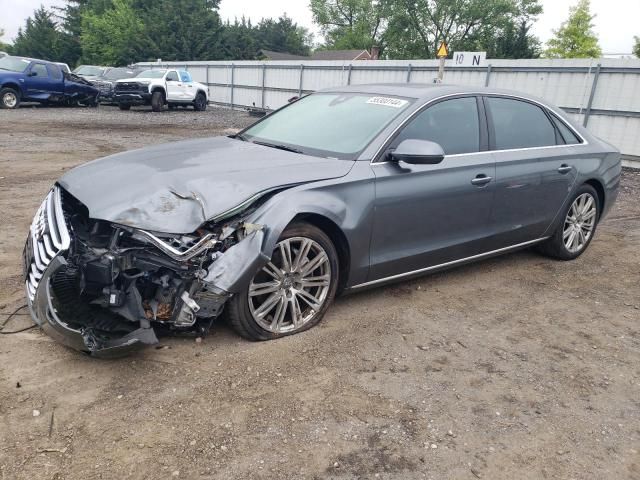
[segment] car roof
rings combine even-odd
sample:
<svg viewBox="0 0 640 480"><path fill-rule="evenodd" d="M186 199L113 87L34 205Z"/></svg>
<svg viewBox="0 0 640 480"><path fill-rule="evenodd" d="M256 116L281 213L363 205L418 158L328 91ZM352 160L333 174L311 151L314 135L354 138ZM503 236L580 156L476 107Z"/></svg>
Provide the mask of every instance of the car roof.
<svg viewBox="0 0 640 480"><path fill-rule="evenodd" d="M21 56L12 56L10 57L16 58L27 61L32 62L37 62L47 64L55 64L55 62L50 61L46 60L33 58Z"/></svg>
<svg viewBox="0 0 640 480"><path fill-rule="evenodd" d="M436 98L449 95L466 94L493 94L514 96L530 100L547 105L543 100L521 92L510 90L485 87L477 87L443 84L399 83L382 83L378 84L372 84L352 85L339 87L335 87L323 90L321 92L359 93L394 96L418 99L422 102L432 100Z"/></svg>
<svg viewBox="0 0 640 480"><path fill-rule="evenodd" d="M57 62L39 59L21 56L17 56L9 55L8 56L31 62L36 62L44 64L54 65L61 66L65 66L68 68L68 64L61 62Z"/></svg>

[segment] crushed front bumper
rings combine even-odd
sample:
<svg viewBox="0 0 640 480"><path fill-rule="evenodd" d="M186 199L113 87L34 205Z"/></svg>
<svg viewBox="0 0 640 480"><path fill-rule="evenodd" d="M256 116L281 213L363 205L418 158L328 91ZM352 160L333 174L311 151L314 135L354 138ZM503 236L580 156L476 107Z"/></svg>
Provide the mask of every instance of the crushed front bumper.
<svg viewBox="0 0 640 480"><path fill-rule="evenodd" d="M51 281L56 272L67 265L64 255L71 245L71 239L64 215L60 189L56 186L49 193L38 210L32 222L23 254L26 297L33 321L38 325L50 336L61 343L70 347L96 356L109 357L124 355L137 348L159 342L148 321L141 319L141 327L121 337L107 339L94 335L91 329L82 329L74 328L60 316L56 308L51 285Z"/></svg>
<svg viewBox="0 0 640 480"><path fill-rule="evenodd" d="M99 339L88 329L77 329L72 327L60 317L54 305L54 299L51 289L51 279L59 269L65 267L67 263L63 257L59 255L52 259L41 278L32 300L27 289L28 306L33 320L44 332L57 341L73 349L87 353L93 356L105 358L124 356L142 347L159 343L154 331L150 326L140 328L124 336L107 340Z"/></svg>

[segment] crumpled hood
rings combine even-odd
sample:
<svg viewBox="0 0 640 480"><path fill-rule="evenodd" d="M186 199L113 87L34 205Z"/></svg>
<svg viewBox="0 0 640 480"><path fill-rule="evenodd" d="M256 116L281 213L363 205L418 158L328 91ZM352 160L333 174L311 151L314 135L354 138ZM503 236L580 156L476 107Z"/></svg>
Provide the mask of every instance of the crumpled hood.
<svg viewBox="0 0 640 480"><path fill-rule="evenodd" d="M318 158L279 150L225 137L215 137L171 143L113 155L80 166L64 174L58 183L88 208L90 217L152 231L168 233L192 233L203 223L235 208L262 193L286 186L345 176L353 165L352 161Z"/></svg>

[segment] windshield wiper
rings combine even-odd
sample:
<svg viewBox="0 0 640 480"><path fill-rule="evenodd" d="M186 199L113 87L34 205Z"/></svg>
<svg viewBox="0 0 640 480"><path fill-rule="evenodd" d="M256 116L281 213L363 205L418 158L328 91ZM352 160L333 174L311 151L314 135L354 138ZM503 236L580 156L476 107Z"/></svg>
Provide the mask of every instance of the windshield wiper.
<svg viewBox="0 0 640 480"><path fill-rule="evenodd" d="M251 142L255 144L286 151L300 154L304 154L301 150L295 148L280 144L275 144L264 142L257 141L253 141Z"/></svg>

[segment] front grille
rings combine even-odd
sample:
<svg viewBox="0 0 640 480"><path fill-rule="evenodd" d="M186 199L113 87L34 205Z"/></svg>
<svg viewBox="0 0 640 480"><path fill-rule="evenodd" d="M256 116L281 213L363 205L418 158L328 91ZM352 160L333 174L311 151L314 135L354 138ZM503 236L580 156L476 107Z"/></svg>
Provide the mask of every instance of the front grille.
<svg viewBox="0 0 640 480"><path fill-rule="evenodd" d="M25 265L26 287L30 301L33 301L40 280L47 267L54 257L68 249L70 245L70 237L64 216L62 205L61 190L55 186L49 193L40 206L31 224L29 237L25 249Z"/></svg>
<svg viewBox="0 0 640 480"><path fill-rule="evenodd" d="M135 92L139 92L143 90L143 86L136 82L123 82L121 83L117 83L115 89L116 93Z"/></svg>
<svg viewBox="0 0 640 480"><path fill-rule="evenodd" d="M94 86L99 90L102 95L109 95L112 93L113 89L113 85L111 82L95 81L97 82L93 82Z"/></svg>

